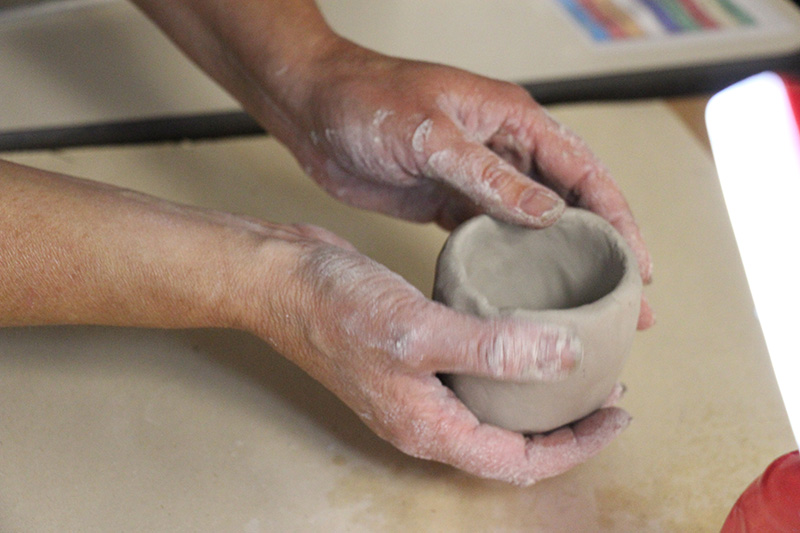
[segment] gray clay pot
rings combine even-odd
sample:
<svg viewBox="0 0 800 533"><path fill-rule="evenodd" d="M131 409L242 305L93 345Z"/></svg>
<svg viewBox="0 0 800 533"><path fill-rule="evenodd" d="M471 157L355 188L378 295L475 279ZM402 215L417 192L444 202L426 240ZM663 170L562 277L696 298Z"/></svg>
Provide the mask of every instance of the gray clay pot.
<svg viewBox="0 0 800 533"><path fill-rule="evenodd" d="M509 316L522 320L566 326L578 335L584 346L584 357L581 367L564 380L556 382L505 382L483 377L452 375L445 378L457 395L481 421L516 431L535 433L546 432L584 417L602 406L616 384L631 348L639 313L642 285L635 256L617 231L603 219L585 210L569 208L554 226L536 230L509 225L484 215L467 221L451 234L439 257L433 298L456 309L482 317Z"/></svg>

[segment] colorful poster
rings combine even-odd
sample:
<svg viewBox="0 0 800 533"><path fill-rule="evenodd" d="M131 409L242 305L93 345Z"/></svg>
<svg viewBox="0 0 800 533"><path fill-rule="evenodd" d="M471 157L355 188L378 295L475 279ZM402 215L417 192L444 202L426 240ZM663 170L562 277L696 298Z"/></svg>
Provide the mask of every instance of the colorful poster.
<svg viewBox="0 0 800 533"><path fill-rule="evenodd" d="M755 19L734 0L558 0L571 16L576 21L589 33L593 40L600 42L642 38L665 35L684 34L693 32L710 31L755 25Z"/></svg>

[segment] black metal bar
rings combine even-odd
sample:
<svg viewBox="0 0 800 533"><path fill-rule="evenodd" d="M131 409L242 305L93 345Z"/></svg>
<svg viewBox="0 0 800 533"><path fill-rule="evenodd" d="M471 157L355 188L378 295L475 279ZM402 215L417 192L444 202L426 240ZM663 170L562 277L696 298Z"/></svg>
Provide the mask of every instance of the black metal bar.
<svg viewBox="0 0 800 533"><path fill-rule="evenodd" d="M0 152L40 150L45 149L59 149L84 146L134 144L220 138L235 136L265 134L264 130L254 119L244 112L232 111L185 116L163 117L130 121L122 121L59 127L12 131L0 133Z"/></svg>

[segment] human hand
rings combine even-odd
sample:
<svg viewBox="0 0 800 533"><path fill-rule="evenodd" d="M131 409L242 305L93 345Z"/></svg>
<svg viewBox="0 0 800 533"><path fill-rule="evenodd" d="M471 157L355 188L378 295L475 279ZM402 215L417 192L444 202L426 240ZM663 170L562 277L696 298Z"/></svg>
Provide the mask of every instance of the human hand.
<svg viewBox="0 0 800 533"><path fill-rule="evenodd" d="M530 437L481 423L437 378L437 373L465 373L501 379L557 380L580 368L582 353L579 341L560 328L507 319L484 319L459 313L429 300L400 277L357 252L339 238L317 228L303 227L292 237L297 253L284 254L295 259L270 271L266 276L247 275L266 284L241 292L258 298L245 304L248 310L266 310L257 316L252 329L343 400L378 435L409 455L445 463L479 476L525 485L562 473L596 454L629 424L626 412L612 407L602 409L586 419L549 434ZM621 391L615 390L609 401L613 403Z"/></svg>
<svg viewBox="0 0 800 533"><path fill-rule="evenodd" d="M651 280L651 261L637 226L619 187L583 141L559 124L520 87L446 67L386 57L345 43L315 70L308 99L293 118L294 132L284 138L308 173L331 194L349 204L416 221L435 221L449 230L473 215L484 212L508 222L535 227L548 226L560 216L565 202L589 209L611 222L635 251L645 283ZM643 330L653 322L650 306L643 300L639 325Z"/></svg>

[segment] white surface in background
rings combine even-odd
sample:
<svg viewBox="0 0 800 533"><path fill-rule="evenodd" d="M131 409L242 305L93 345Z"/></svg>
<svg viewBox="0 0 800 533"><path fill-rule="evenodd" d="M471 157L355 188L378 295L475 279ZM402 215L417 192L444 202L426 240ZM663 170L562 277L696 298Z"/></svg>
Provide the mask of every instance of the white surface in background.
<svg viewBox="0 0 800 533"><path fill-rule="evenodd" d="M756 10L764 23L745 31L711 37L686 36L679 39L597 46L554 0L516 0L320 0L320 7L334 28L347 37L385 53L445 63L501 79L532 82L770 55L780 55L800 48L800 13L783 0L750 0L768 8ZM193 65L132 5L121 0L79 0L75 3L48 2L42 6L84 6L80 9L54 9L31 17L26 9L0 11L0 131L36 127L192 113L236 110L239 106Z"/></svg>
<svg viewBox="0 0 800 533"><path fill-rule="evenodd" d="M800 197L800 137L794 115L784 83L776 73L763 73L743 81L715 95L708 104L707 119L709 134L724 196L754 301L776 376L796 439L800 440L800 334L798 327L800 294L800 247L798 243L800 220L797 215L797 202Z"/></svg>

